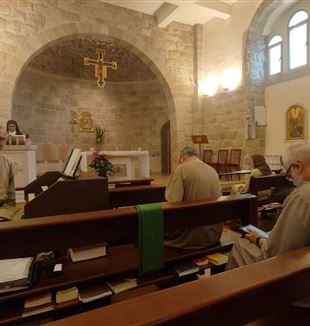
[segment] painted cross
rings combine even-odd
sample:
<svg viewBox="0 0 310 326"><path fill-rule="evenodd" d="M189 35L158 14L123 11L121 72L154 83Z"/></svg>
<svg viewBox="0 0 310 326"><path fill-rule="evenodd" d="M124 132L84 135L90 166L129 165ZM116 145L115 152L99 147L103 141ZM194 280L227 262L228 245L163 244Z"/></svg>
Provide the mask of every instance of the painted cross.
<svg viewBox="0 0 310 326"><path fill-rule="evenodd" d="M105 50L97 48L96 51L98 57L97 59L93 59L86 57L84 57L84 65L94 65L95 67L95 77L97 77L97 86L103 88L105 85L105 79L107 79L107 68L111 68L115 70L117 69L117 62L115 61L109 62L105 62L104 59Z"/></svg>

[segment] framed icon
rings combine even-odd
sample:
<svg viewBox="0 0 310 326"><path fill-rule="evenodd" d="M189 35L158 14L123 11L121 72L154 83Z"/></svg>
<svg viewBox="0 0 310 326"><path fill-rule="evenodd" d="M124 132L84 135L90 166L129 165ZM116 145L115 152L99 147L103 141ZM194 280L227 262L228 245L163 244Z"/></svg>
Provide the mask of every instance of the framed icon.
<svg viewBox="0 0 310 326"><path fill-rule="evenodd" d="M82 131L95 131L95 125L93 116L90 112L84 111L79 116L79 130Z"/></svg>
<svg viewBox="0 0 310 326"><path fill-rule="evenodd" d="M305 140L306 138L306 120L305 116L306 114L305 110L302 106L298 105L293 105L287 110L286 115L286 140L290 141L291 140Z"/></svg>

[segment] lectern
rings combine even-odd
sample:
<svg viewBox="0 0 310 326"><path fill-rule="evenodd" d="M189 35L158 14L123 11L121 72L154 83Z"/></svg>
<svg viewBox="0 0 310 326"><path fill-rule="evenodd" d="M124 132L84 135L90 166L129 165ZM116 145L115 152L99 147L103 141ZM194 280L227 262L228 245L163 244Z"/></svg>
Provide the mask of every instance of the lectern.
<svg viewBox="0 0 310 326"><path fill-rule="evenodd" d="M37 146L33 145L6 145L0 153L11 158L13 162L14 166L15 187L20 188L24 187L31 182L36 179L36 152Z"/></svg>
<svg viewBox="0 0 310 326"><path fill-rule="evenodd" d="M191 137L194 145L195 144L199 144L199 148L200 158L202 158L202 154L201 145L203 144L207 144L208 142L208 140L207 135L192 135Z"/></svg>

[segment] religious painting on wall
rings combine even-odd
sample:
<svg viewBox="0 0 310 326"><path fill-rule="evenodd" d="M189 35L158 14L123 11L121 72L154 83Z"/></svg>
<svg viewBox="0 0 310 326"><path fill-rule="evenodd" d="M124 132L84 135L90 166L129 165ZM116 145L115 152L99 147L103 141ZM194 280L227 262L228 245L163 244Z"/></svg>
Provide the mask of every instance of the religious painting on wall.
<svg viewBox="0 0 310 326"><path fill-rule="evenodd" d="M79 130L82 131L95 131L95 125L94 121L93 116L90 112L84 111L79 116Z"/></svg>
<svg viewBox="0 0 310 326"><path fill-rule="evenodd" d="M302 106L298 105L293 105L287 110L286 115L286 140L290 141L291 140L305 140L306 138L306 128L305 121L306 123L305 114L305 110Z"/></svg>

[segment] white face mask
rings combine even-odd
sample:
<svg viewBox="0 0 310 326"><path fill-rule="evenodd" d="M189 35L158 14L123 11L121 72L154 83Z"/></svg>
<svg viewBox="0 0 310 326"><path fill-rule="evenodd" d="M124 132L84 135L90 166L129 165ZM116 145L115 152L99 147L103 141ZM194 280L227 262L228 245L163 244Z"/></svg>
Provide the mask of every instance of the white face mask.
<svg viewBox="0 0 310 326"><path fill-rule="evenodd" d="M296 171L293 167L292 170L291 175L294 185L298 187L299 186L300 186L305 183L305 181L302 176L302 175L299 174L294 171Z"/></svg>

